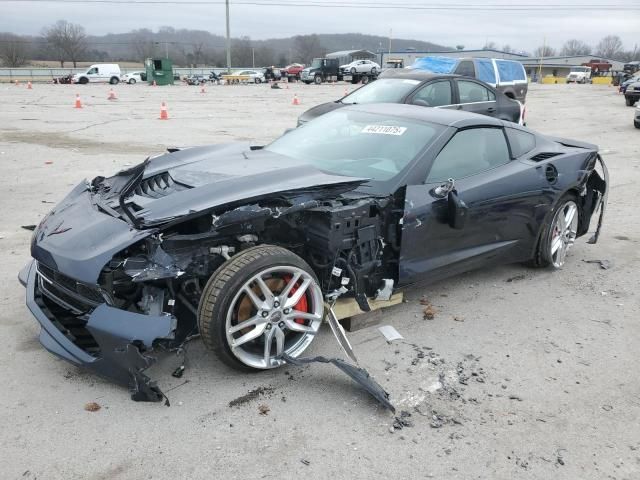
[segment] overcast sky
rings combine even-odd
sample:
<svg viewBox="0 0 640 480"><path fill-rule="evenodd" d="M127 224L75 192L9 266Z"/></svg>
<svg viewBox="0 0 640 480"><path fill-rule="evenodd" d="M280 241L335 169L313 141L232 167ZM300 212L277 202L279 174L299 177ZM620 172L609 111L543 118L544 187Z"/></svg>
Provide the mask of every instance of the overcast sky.
<svg viewBox="0 0 640 480"><path fill-rule="evenodd" d="M237 5L231 0L231 36L247 35L255 39L261 39L311 33L348 33L355 32L388 36L391 28L394 37L422 40L450 46L462 44L467 48L481 48L487 40L501 47L506 44L514 48L531 51L543 43L544 36L548 44L559 49L567 39L578 38L594 46L604 35L615 34L621 37L626 49L633 49L636 44L640 44L640 10L613 11L584 8L586 4L640 6L640 0L522 0L516 3L505 0L436 0L429 2L414 0L391 0L387 2L420 5L452 5L459 4L483 6L500 4L507 5L570 5L576 7L567 10L514 12L510 11L425 11L389 9L316 8L310 7ZM155 29L167 25L177 28L203 29L224 36L224 5L149 5L105 4L91 5L72 3L29 3L0 0L0 30L23 34L38 34L44 26L60 19L82 24L90 34L120 33L139 28ZM385 3L380 0L343 0L349 3ZM312 0L316 3L337 2L340 0ZM279 0L254 0L259 3L277 2ZM310 3L306 0L299 0L298 3ZM281 0L288 3L296 0Z"/></svg>

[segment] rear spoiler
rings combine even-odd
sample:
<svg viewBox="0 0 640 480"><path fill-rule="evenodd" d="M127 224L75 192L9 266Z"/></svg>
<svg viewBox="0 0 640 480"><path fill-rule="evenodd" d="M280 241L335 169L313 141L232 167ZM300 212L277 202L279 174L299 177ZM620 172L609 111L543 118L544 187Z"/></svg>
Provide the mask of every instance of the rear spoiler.
<svg viewBox="0 0 640 480"><path fill-rule="evenodd" d="M560 144L567 147L581 148L591 150L597 151L600 149L597 145L585 142L558 137L547 136L548 139L552 141Z"/></svg>

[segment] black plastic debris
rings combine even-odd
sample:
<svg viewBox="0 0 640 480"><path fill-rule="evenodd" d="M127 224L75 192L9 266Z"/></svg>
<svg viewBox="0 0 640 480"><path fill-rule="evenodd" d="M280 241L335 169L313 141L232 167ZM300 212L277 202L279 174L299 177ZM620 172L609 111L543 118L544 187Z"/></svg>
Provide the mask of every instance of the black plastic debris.
<svg viewBox="0 0 640 480"><path fill-rule="evenodd" d="M183 376L185 369L185 365L180 365L179 367L175 369L172 373L172 376L176 378L180 378Z"/></svg>
<svg viewBox="0 0 640 480"><path fill-rule="evenodd" d="M35 224L31 224L27 225L22 225L21 228L26 230L33 231L35 230L36 226Z"/></svg>
<svg viewBox="0 0 640 480"><path fill-rule="evenodd" d="M281 358L291 365L301 366L305 364L316 363L330 363L334 365L345 373L364 388L369 393L384 407L395 413L395 407L389 402L389 395L370 375L367 371L363 369L350 364L341 359L335 358L327 358L320 356L309 358L294 358L284 353Z"/></svg>
<svg viewBox="0 0 640 480"><path fill-rule="evenodd" d="M599 264L601 269L607 270L613 267L613 262L609 260L603 259L596 259L594 260L584 260L585 263L590 263Z"/></svg>

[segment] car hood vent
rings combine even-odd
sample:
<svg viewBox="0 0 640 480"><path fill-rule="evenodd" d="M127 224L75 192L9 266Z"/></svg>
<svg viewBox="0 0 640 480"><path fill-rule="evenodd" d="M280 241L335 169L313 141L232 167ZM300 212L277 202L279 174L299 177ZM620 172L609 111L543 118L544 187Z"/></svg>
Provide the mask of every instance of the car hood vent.
<svg viewBox="0 0 640 480"><path fill-rule="evenodd" d="M134 191L135 194L143 197L152 198L160 198L181 190L187 189L188 187L179 183L175 182L168 172L164 172L143 180Z"/></svg>
<svg viewBox="0 0 640 480"><path fill-rule="evenodd" d="M562 152L542 152L530 157L530 160L537 162L540 162L557 156L562 155Z"/></svg>

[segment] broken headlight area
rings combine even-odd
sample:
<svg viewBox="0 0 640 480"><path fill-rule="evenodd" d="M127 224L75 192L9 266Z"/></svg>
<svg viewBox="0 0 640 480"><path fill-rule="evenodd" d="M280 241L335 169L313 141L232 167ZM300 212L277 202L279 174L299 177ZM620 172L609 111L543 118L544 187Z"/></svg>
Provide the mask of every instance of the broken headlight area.
<svg viewBox="0 0 640 480"><path fill-rule="evenodd" d="M304 260L317 279L318 288L332 303L338 296L355 299L362 311L369 311L368 297L388 296L396 280L399 236L394 199L354 195L350 197L330 195L330 200L318 200L306 192L296 192L295 196L276 196L264 202L233 206L172 220L113 255L97 274L97 284L80 283L50 267L48 273L50 282L43 284L39 275L36 308L45 313L37 317L48 333L53 327L63 334L64 340L52 336L42 341L48 349L74 363L85 366L130 388L134 401L159 401L165 398L158 386L143 373L156 359L156 352L179 349L191 338L200 333L198 307L207 296L206 284L220 271L250 251L269 245L281 247ZM318 303L309 298L294 304L293 310L307 309L295 314L291 322L284 318L276 322L276 315L288 315L285 311L277 312L277 304L259 311L274 331L286 323L292 330L285 327L284 356L290 344L312 326L310 306ZM285 285L292 281L291 295L308 284L289 276L265 282L274 295L282 294ZM360 376L346 367L341 369L370 391L376 390L363 369ZM262 355L269 337L256 338L255 345L246 347L253 357ZM242 300L242 313L234 322L256 315L249 301ZM253 293L259 296L258 303L268 301L258 284L249 282ZM247 326L231 337L232 342L251 330ZM276 366L283 362L266 360L261 368ZM272 359L284 358L274 345ZM346 342L343 334L336 334L342 346ZM323 319L321 307L317 317ZM340 368L343 363L331 361ZM384 394L374 395L380 400Z"/></svg>

